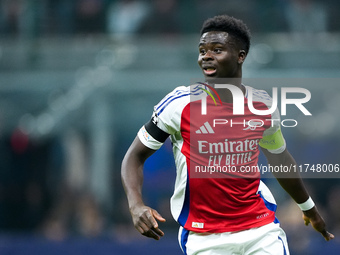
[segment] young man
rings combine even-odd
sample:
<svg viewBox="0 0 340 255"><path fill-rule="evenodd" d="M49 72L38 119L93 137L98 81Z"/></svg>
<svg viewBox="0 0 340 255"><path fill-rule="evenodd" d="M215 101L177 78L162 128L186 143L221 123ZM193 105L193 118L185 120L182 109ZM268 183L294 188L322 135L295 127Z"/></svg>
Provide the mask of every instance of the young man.
<svg viewBox="0 0 340 255"><path fill-rule="evenodd" d="M262 115L254 115L249 109L250 100L255 109L267 111L271 106L271 98L263 91L256 90L242 84L242 65L247 55L250 44L250 32L242 21L223 15L206 20L203 25L200 38L198 63L205 77L206 83L198 84L188 87L178 87L156 105L151 120L142 127L127 152L122 163L122 179L134 225L142 235L159 240L164 234L157 223L166 221L157 211L145 205L142 198L143 166L146 159L162 146L166 139L170 136L177 170L177 174L174 193L171 199L171 211L176 221L180 224L179 241L184 254L262 254L289 254L286 237L275 216L276 204L269 190L260 179L259 172L243 171L257 166L260 147L271 166L293 166L297 164L287 150L280 128L279 115L278 111ZM284 174L277 173L275 176L281 185L295 201L303 212L303 218L306 225L310 223L327 241L335 237L325 229L325 223L305 188L300 177L296 173ZM234 101L242 101L243 114L233 114ZM229 84L228 89L221 88L220 84ZM218 106L214 97L220 98ZM206 109L201 106L205 101ZM218 173L217 169L224 169Z"/></svg>

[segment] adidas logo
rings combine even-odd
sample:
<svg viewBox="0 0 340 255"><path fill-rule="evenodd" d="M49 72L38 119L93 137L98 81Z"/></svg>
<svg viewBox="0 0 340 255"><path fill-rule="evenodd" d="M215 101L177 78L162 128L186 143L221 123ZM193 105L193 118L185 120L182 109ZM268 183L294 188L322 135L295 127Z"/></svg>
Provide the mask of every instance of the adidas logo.
<svg viewBox="0 0 340 255"><path fill-rule="evenodd" d="M196 131L197 134L213 134L214 132L214 131L208 122L206 122L197 130Z"/></svg>

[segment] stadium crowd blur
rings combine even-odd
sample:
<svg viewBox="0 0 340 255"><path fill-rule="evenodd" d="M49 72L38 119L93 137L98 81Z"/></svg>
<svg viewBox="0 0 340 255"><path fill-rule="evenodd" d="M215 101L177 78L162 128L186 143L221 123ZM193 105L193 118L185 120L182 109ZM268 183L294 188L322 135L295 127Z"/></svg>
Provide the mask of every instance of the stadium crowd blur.
<svg viewBox="0 0 340 255"><path fill-rule="evenodd" d="M224 12L244 20L251 28L252 33L270 33L275 32L290 33L296 38L325 33L340 33L340 21L339 16L340 2L335 0L244 0L241 5L239 0L184 1L174 0L74 0L0 0L0 39L12 40L59 37L67 38L86 36L106 36L114 38L134 38L147 35L166 36L170 38L188 34L198 33L202 23L207 18ZM66 153L73 153L64 149L65 143L71 143L75 146L82 146L81 141L73 136L67 141L52 140L49 144L28 149L30 145L27 137L20 130L12 133L11 137L0 137L0 232L31 232L41 234L53 240L62 240L71 235L80 235L88 237L96 237L109 234L124 240L133 237L138 239L138 234L133 228L120 182L118 169L112 170L116 172L113 185L119 190L113 208L102 208L91 193L81 188L71 186L64 174L69 167L83 168L82 155L72 155L76 162L71 167L65 164ZM165 160L171 161L171 144L166 144L165 149L159 153L158 159L149 166L150 172L146 172L145 183L150 189L146 190L150 205L155 206L164 217L171 219L168 202L172 190L174 177L174 165L165 166L161 163ZM331 231L336 235L340 235L340 205L339 201L340 187L338 179L323 185L314 180L308 183L315 199L320 205L323 213L331 224ZM294 242L294 236L288 237L297 250L304 250L306 243L310 243L311 230L304 230L301 215L292 200L285 200L278 217L286 222L284 228L299 235L299 243ZM169 220L164 229L176 230L178 226ZM122 158L123 152L119 152L118 160Z"/></svg>
<svg viewBox="0 0 340 255"><path fill-rule="evenodd" d="M155 34L164 33L170 34L183 33L197 33L203 20L218 13L227 12L242 19L247 23L252 25L252 32L278 32L282 31L307 32L339 31L340 22L337 17L339 4L336 0L319 1L315 0L279 0L275 1L261 0L252 1L248 0L243 1L242 8L240 8L239 1L233 0L227 4L220 0L205 1L151 0L123 0L119 1L109 0L77 0L73 1L61 0L0 0L0 35L5 36L49 36L54 35L59 36L83 34L136 34L151 33Z"/></svg>

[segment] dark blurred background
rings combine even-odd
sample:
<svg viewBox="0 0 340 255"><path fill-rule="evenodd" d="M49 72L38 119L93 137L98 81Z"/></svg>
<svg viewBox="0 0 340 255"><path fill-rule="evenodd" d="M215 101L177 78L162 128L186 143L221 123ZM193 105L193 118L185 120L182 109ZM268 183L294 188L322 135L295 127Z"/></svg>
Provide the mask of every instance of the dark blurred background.
<svg viewBox="0 0 340 255"><path fill-rule="evenodd" d="M340 2L335 0L231 0L227 1L131 0L0 0L0 254L143 254L181 254L176 237L178 228L169 211L169 200L174 187L175 169L169 141L145 163L144 201L159 211L168 221L160 226L167 234L159 243L140 236L133 227L120 179L120 164L125 153L140 127L150 118L154 105L176 86L189 85L203 78L197 64L199 31L204 20L218 14L228 14L244 20L252 31L252 46L244 67L245 84L265 89L271 94L271 86L304 87L311 91L312 98L308 106L314 116L304 117L293 109L286 118L295 118L301 123L295 128L283 128L289 149L299 164L319 164L334 165L339 163L340 149L339 117L340 99L340 20L339 16ZM287 233L292 254L340 254L340 183L337 174L333 177L314 175L305 182L332 232L339 236L329 244L310 228L304 227L300 210L271 177L265 180L278 201L278 217Z"/></svg>

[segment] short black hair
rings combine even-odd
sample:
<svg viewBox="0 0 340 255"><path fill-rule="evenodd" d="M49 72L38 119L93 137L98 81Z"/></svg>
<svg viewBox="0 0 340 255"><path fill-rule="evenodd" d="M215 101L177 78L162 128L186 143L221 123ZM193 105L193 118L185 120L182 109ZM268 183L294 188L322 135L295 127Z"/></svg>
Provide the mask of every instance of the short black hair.
<svg viewBox="0 0 340 255"><path fill-rule="evenodd" d="M238 41L238 43L241 43L241 47L248 53L249 52L250 44L250 40L251 36L250 31L246 24L241 20L227 15L219 15L212 18L207 19L203 24L202 28L201 29L201 35L202 35L207 32L216 31L226 32L231 35L234 39Z"/></svg>

